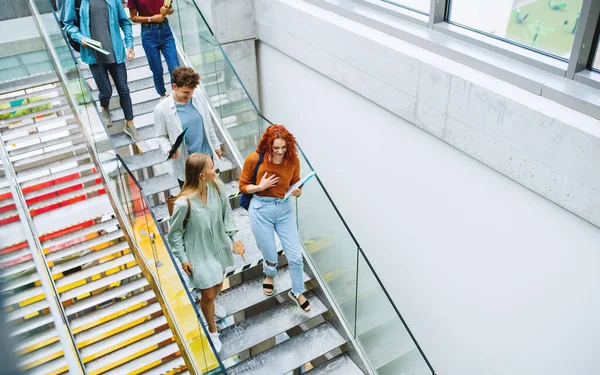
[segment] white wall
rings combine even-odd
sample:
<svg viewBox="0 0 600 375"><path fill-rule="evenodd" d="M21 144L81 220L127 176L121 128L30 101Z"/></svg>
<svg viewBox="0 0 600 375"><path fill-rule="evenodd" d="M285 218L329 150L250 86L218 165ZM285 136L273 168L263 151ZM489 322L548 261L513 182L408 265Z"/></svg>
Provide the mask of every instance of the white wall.
<svg viewBox="0 0 600 375"><path fill-rule="evenodd" d="M596 343L600 333L600 271L600 229L594 226L454 148L443 141L261 42L258 48L260 87L264 113L271 120L285 124L294 132L340 209L437 372L442 375L556 375L597 374L600 367L600 346Z"/></svg>

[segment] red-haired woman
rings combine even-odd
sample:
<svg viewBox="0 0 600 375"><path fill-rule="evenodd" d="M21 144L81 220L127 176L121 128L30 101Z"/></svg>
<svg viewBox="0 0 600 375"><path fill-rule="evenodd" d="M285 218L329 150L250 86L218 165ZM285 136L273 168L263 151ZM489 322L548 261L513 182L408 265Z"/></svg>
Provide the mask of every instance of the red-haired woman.
<svg viewBox="0 0 600 375"><path fill-rule="evenodd" d="M304 289L303 274L303 261L297 228L291 205L282 199L289 187L300 180L300 166L294 137L283 125L271 125L264 133L255 152L251 153L245 161L239 183L240 190L246 194L255 194L248 209L251 227L256 239L257 244L263 255L263 270L265 277L263 284L263 292L270 297L275 291L274 280L277 273L277 263L278 257L274 234L276 232L281 241L289 266L292 283L292 288L288 295L304 311L310 311L309 301L303 296ZM292 191L293 196L298 197L302 195L302 190L297 188ZM256 184L253 183L256 167L262 155L262 160L256 174Z"/></svg>

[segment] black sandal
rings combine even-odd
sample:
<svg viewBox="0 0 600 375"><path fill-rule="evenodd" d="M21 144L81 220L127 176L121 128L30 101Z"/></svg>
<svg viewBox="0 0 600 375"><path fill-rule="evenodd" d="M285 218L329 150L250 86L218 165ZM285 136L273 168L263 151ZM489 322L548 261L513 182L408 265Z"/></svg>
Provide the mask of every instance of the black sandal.
<svg viewBox="0 0 600 375"><path fill-rule="evenodd" d="M288 293L289 298L293 300L298 306L300 308L305 312L310 312L310 304L308 299L306 299L304 303L300 304L297 297L295 296L294 295L291 290Z"/></svg>
<svg viewBox="0 0 600 375"><path fill-rule="evenodd" d="M274 292L274 286L273 284L263 283L263 290L264 294L268 296L272 296ZM270 292L266 292L265 289L269 289L271 290ZM265 278L266 280L266 277Z"/></svg>

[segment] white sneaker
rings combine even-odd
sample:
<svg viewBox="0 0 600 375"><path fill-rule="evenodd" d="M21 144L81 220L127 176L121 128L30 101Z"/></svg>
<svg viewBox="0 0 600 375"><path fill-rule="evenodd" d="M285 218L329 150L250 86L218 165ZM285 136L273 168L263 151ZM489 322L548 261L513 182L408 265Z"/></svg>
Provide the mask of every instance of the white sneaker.
<svg viewBox="0 0 600 375"><path fill-rule="evenodd" d="M129 126L125 125L124 128L124 133L130 136L131 139L135 142L140 142L144 140L144 139L139 132L137 128L133 125Z"/></svg>
<svg viewBox="0 0 600 375"><path fill-rule="evenodd" d="M106 126L112 124L112 119L111 114L109 109L107 108L102 107L101 112L101 117Z"/></svg>
<svg viewBox="0 0 600 375"><path fill-rule="evenodd" d="M217 318L221 319L225 319L227 316L226 310L222 307L219 305L215 303L214 306L214 313Z"/></svg>
<svg viewBox="0 0 600 375"><path fill-rule="evenodd" d="M210 333L209 331L209 335L214 346L216 352L218 353L221 351L222 345L222 344L220 340L218 331L214 333Z"/></svg>

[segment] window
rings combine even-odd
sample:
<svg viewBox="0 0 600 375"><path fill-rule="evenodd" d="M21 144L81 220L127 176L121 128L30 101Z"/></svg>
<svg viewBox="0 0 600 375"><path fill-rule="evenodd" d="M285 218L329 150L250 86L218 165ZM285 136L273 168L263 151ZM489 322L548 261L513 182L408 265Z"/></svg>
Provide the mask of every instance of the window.
<svg viewBox="0 0 600 375"><path fill-rule="evenodd" d="M597 46L592 66L592 69L599 70L600 70L600 38Z"/></svg>
<svg viewBox="0 0 600 375"><path fill-rule="evenodd" d="M583 4L583 0L496 0L492 1L472 0L451 0L448 18L450 22L524 46L566 59L570 56L579 19L579 15Z"/></svg>
<svg viewBox="0 0 600 375"><path fill-rule="evenodd" d="M383 0L389 3L413 10L426 15L429 14L430 2L429 0Z"/></svg>

